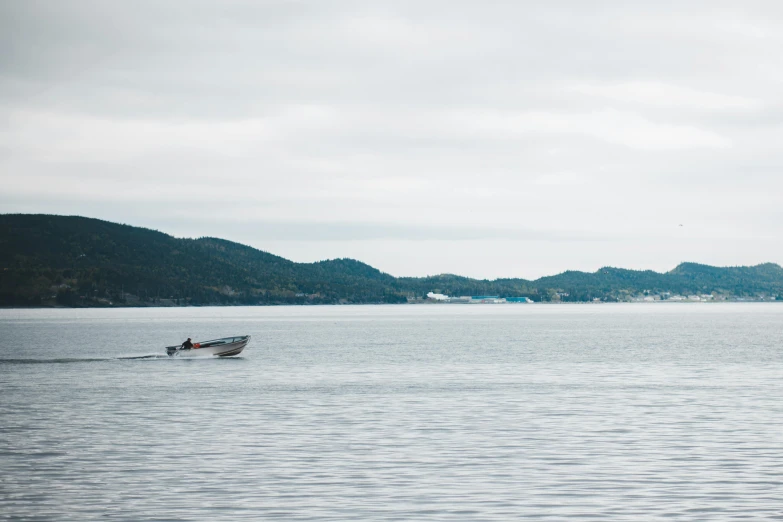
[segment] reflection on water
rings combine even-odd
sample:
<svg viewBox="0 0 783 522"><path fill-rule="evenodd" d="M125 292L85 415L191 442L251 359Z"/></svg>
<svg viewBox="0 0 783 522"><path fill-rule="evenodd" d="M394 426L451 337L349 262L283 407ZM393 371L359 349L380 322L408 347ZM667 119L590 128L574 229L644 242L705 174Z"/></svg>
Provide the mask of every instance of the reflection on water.
<svg viewBox="0 0 783 522"><path fill-rule="evenodd" d="M680 520L773 519L781 516L783 441L780 428L783 367L783 307L772 304L654 305L389 306L95 310L0 310L0 519L83 520L201 520L276 519L349 520L665 519ZM240 358L179 358L166 357L164 347L184 340L248 334L254 337Z"/></svg>

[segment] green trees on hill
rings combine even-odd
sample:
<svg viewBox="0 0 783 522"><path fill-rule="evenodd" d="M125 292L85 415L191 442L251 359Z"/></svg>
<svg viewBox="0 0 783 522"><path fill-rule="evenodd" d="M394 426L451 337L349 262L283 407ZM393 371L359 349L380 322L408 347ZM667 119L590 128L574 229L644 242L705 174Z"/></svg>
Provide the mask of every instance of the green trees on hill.
<svg viewBox="0 0 783 522"><path fill-rule="evenodd" d="M592 273L570 271L533 281L518 279L477 280L448 274L419 278L396 278L359 261L348 259L337 259L312 263L297 263L247 246L216 238L180 239L157 231L75 216L29 215L0 215L0 306L111 306L239 304L402 303L409 297L421 297L432 291L449 295L497 295L507 297L528 297L536 301L555 299L565 301L613 300L641 292L708 293L714 291L732 295L783 294L783 268L774 264L745 267L722 268L686 263L667 273L604 268Z"/></svg>
<svg viewBox="0 0 783 522"><path fill-rule="evenodd" d="M258 304L364 302L405 302L406 298L394 285L394 278L362 263L351 260L334 260L311 264L296 263L247 246L216 238L180 239L156 231L81 217L38 215L1 215L0 220L0 306L56 304L74 306L169 304Z"/></svg>

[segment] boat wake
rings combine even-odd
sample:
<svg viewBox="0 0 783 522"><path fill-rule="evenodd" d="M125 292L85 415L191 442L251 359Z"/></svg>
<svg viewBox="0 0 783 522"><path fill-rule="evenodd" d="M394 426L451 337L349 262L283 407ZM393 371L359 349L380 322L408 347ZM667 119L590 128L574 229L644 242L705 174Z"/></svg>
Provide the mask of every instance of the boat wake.
<svg viewBox="0 0 783 522"><path fill-rule="evenodd" d="M241 357L230 357L232 358L220 357L211 353L197 353L187 352L187 355L176 354L171 356L163 354L156 354L127 356L117 357L113 360L215 360L219 359L223 360L234 359L244 359Z"/></svg>
<svg viewBox="0 0 783 522"><path fill-rule="evenodd" d="M153 354L148 355L128 356L118 357L114 359L121 360L130 360L153 359L170 359L169 355Z"/></svg>
<svg viewBox="0 0 783 522"><path fill-rule="evenodd" d="M59 364L76 363L99 362L111 360L110 358L57 358L55 359L0 359L0 365L5 364Z"/></svg>
<svg viewBox="0 0 783 522"><path fill-rule="evenodd" d="M132 355L98 358L50 358L46 359L36 358L18 358L8 359L0 358L0 365L33 364L69 364L106 362L115 361L142 360L212 360L219 359L224 360L237 359L242 360L242 357L219 357L210 353L204 353L202 354L190 354L186 357L173 356L169 356L165 354L152 354Z"/></svg>
<svg viewBox="0 0 783 522"><path fill-rule="evenodd" d="M148 355L120 356L118 357L91 358L56 358L42 359L32 358L0 359L0 365L9 364L62 364L85 363L106 362L110 361L125 360L160 359L172 359L168 356L159 354L150 354Z"/></svg>

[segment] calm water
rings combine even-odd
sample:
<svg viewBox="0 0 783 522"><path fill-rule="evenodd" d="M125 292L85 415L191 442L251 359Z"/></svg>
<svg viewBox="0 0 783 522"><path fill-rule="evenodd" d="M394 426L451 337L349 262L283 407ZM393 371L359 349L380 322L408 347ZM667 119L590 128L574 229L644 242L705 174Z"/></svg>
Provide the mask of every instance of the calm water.
<svg viewBox="0 0 783 522"><path fill-rule="evenodd" d="M0 310L0 520L510 520L684 520L783 519L783 307L772 304L639 304L635 305L479 305L88 310ZM126 358L162 354L164 345L238 334L254 335L241 359Z"/></svg>

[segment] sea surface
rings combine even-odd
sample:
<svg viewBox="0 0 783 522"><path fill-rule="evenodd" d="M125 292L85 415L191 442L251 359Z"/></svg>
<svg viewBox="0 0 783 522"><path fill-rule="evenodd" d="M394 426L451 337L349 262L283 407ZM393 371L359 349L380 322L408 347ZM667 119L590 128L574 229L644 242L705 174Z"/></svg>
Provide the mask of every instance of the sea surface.
<svg viewBox="0 0 783 522"><path fill-rule="evenodd" d="M434 305L43 310L0 310L0 520L362 520L783 520L783 304L654 304L622 305ZM241 358L165 358L165 345L243 334L254 336Z"/></svg>

